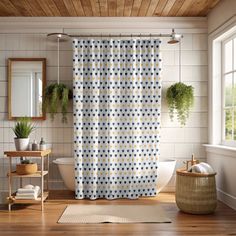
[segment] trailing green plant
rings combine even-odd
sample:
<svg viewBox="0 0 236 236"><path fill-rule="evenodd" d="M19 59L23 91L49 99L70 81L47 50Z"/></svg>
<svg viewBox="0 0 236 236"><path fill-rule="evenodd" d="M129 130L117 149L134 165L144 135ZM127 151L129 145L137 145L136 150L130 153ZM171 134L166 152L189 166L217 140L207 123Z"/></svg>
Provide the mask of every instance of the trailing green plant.
<svg viewBox="0 0 236 236"><path fill-rule="evenodd" d="M59 110L59 107L62 113L62 122L65 123L67 122L67 110L70 98L71 100L72 98L72 92L65 84L59 83L55 83L46 87L44 95L43 110L45 112L49 112L50 114L51 119L53 120L55 115Z"/></svg>
<svg viewBox="0 0 236 236"><path fill-rule="evenodd" d="M194 99L194 89L193 87L189 85L189 86L181 82L178 82L169 87L167 90L166 98L169 109L169 112L171 120L173 121L175 110L177 113L177 119L180 123L183 127L186 123L187 118L189 117L189 113L190 109L193 105Z"/></svg>
<svg viewBox="0 0 236 236"><path fill-rule="evenodd" d="M17 138L28 138L31 133L35 128L35 127L31 122L31 118L25 117L21 118L19 118L16 123L14 127L12 129L15 134Z"/></svg>

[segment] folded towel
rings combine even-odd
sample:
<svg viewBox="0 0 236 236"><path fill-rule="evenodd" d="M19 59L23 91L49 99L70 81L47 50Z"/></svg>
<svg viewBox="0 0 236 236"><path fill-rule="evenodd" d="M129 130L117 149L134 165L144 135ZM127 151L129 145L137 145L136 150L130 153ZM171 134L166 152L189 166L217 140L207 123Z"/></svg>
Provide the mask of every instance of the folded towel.
<svg viewBox="0 0 236 236"><path fill-rule="evenodd" d="M17 190L16 197L14 198L19 199L37 199L38 195L39 197L40 192L40 188L39 186L35 186L35 188L33 185L33 189L29 189L28 187L28 189L24 187L25 188L21 188Z"/></svg>
<svg viewBox="0 0 236 236"><path fill-rule="evenodd" d="M38 186L32 186L34 187L30 189L28 188L22 187L24 188L19 188L17 191L17 193L25 193L23 194L28 193L34 193L40 190L40 187Z"/></svg>
<svg viewBox="0 0 236 236"><path fill-rule="evenodd" d="M36 186L34 186L30 184L26 185L22 188L27 189L32 189Z"/></svg>
<svg viewBox="0 0 236 236"><path fill-rule="evenodd" d="M202 162L201 163L191 166L188 170L188 172L198 173L202 173L209 174L215 173L213 169L209 164Z"/></svg>
<svg viewBox="0 0 236 236"><path fill-rule="evenodd" d="M37 198L38 197L32 196L23 196L25 197L21 196L15 196L15 199L22 200L28 199L29 200L36 200Z"/></svg>
<svg viewBox="0 0 236 236"><path fill-rule="evenodd" d="M33 197L37 194L35 193L27 193L29 194L16 193L16 196L28 197L33 196Z"/></svg>

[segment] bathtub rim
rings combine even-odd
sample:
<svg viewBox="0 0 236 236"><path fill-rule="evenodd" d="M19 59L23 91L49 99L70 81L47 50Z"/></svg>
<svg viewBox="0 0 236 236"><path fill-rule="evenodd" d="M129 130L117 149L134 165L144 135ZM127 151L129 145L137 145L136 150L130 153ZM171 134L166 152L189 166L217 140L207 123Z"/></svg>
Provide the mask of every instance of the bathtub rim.
<svg viewBox="0 0 236 236"><path fill-rule="evenodd" d="M74 158L72 157L59 157L61 158L57 158L56 160L53 160L53 163L58 164L63 164L68 165L72 164L73 166L74 162ZM163 162L163 163L172 162L176 162L176 160L174 159L164 159L162 160L158 160L158 163Z"/></svg>

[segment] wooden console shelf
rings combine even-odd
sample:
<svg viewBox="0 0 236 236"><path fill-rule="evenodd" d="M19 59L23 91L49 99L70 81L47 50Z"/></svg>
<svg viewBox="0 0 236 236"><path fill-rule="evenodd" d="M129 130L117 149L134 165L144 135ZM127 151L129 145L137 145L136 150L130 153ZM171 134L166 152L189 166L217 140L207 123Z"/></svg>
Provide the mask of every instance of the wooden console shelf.
<svg viewBox="0 0 236 236"><path fill-rule="evenodd" d="M42 173L41 175L41 171L37 171L36 173L32 174L25 175L21 175L17 174L15 171L11 173L12 178L13 177L17 177L28 178L41 177ZM48 171L43 171L43 176L47 175L48 173ZM9 172L7 175L9 176Z"/></svg>
<svg viewBox="0 0 236 236"><path fill-rule="evenodd" d="M4 154L9 160L9 171L7 175L8 177L9 190L8 203L8 208L10 212L11 210L11 205L16 203L27 204L41 203L41 210L43 210L44 204L44 202L47 198L49 194L49 174L48 176L49 170L49 155L51 152L50 148L49 150L39 151L5 151ZM15 199L15 194L17 193L12 193L12 178L20 178L21 186L22 188L22 179L25 178L40 178L41 180L41 195L36 199ZM16 173L16 172L12 170L12 158L20 158L18 157L37 158L41 158L41 166L40 170L33 174L25 175L20 175ZM46 177L47 182L47 188L46 186L47 191L44 191L44 177ZM45 170L45 166L44 159L46 159L46 168Z"/></svg>

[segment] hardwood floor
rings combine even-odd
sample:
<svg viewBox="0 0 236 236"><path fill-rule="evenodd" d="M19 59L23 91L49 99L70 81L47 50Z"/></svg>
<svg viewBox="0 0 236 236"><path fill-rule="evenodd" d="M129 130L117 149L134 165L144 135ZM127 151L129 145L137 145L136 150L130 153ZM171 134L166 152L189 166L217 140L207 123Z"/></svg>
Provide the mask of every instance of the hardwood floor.
<svg viewBox="0 0 236 236"><path fill-rule="evenodd" d="M45 204L45 209L42 214L40 210L40 205L14 205L11 214L7 210L7 206L1 206L0 215L0 235L3 236L8 235L27 236L50 235L52 236L57 235L68 235L72 236L75 235L79 236L84 235L88 236L93 235L99 236L100 235L130 235L141 236L162 235L166 236L171 235L236 235L236 212L225 205L219 202L216 212L212 215L191 215L180 212L175 205L175 201L174 194L163 193L154 198L142 198L138 200L129 200L125 199L119 200L98 200L94 201L86 200L74 200L73 195L66 191L54 191L50 193L50 198ZM172 223L148 224L57 224L57 221L65 208L69 204L145 204L152 205L159 204L165 209L168 216L172 221Z"/></svg>

